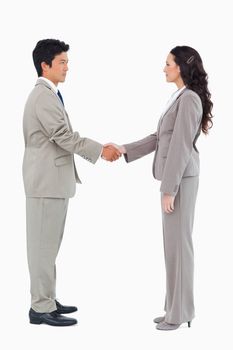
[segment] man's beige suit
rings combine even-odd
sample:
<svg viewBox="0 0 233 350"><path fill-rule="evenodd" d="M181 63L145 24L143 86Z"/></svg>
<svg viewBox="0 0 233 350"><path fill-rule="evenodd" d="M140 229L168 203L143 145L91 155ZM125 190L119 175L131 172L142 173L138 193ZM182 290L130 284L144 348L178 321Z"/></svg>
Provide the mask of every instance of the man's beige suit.
<svg viewBox="0 0 233 350"><path fill-rule="evenodd" d="M25 150L23 164L23 177L26 196L27 228L27 238L28 260L31 283L32 308L38 312L53 312L56 308L55 301L55 282L56 278L55 261L62 239L69 198L74 196L76 188L76 182L80 182L74 162L74 153L95 164L103 149L101 144L88 138L81 137L78 132L73 132L67 112L57 94L45 80L39 79L29 96L25 106L23 121L23 126L25 145Z"/></svg>
<svg viewBox="0 0 233 350"><path fill-rule="evenodd" d="M126 161L129 162L140 158L154 151L153 174L156 179L161 181L161 192L175 196L175 209L173 213L167 214L163 212L163 230L165 259L166 271L166 299L165 306L166 314L165 321L169 323L180 324L187 321L191 321L194 316L193 285L193 269L194 271L193 256L192 231L196 197L198 188L199 170L199 154L196 148L195 143L200 133L200 125L202 117L202 104L198 95L194 92L185 88L159 121L157 131L143 139L129 144L124 145L127 152L125 156Z"/></svg>

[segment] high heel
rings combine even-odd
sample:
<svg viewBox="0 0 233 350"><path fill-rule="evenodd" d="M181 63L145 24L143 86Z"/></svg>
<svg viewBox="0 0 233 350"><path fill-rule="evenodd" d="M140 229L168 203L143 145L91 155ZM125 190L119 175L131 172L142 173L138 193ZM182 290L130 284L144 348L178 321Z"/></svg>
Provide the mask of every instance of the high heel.
<svg viewBox="0 0 233 350"><path fill-rule="evenodd" d="M171 324L164 321L163 321L159 323L158 323L156 327L156 329L166 331L175 330L181 326L181 324ZM189 321L187 322L189 329L191 326L191 321Z"/></svg>

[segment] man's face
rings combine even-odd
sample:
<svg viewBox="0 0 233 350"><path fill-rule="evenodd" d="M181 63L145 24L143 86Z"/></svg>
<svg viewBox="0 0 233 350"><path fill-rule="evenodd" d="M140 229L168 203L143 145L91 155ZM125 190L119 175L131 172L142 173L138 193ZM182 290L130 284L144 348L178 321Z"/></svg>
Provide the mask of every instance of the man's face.
<svg viewBox="0 0 233 350"><path fill-rule="evenodd" d="M59 82L64 82L66 77L66 74L68 70L68 57L66 52L62 52L61 54L56 55L52 62L52 66L51 67L44 62L42 64L42 69L43 71L42 76L50 80L57 86Z"/></svg>

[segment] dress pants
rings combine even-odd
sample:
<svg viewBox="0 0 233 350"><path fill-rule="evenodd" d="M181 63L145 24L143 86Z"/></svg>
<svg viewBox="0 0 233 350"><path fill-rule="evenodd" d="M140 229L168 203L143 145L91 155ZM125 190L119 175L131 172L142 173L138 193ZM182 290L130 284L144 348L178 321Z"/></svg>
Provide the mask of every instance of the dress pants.
<svg viewBox="0 0 233 350"><path fill-rule="evenodd" d="M26 216L27 238L27 252L31 286L31 306L34 311L39 312L51 312L56 310L55 297L56 299L56 267L55 263L62 239L63 235L69 199L63 198L46 198L26 197Z"/></svg>
<svg viewBox="0 0 233 350"><path fill-rule="evenodd" d="M178 192L175 198L174 206L175 208L173 212L168 214L164 212L162 213L163 223L164 254L165 258L166 276L166 288L165 309L166 313L165 320L167 323L178 324L185 322L191 321L194 317L193 275L194 275L194 258L192 237L192 233L194 217L195 205L198 188L199 176L194 177L187 177L183 178L180 184Z"/></svg>

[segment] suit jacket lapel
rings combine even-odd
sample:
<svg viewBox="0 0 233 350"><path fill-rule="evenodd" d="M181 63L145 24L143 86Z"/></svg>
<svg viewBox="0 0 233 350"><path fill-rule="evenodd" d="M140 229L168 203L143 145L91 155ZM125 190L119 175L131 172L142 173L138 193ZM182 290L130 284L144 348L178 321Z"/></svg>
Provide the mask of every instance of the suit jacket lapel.
<svg viewBox="0 0 233 350"><path fill-rule="evenodd" d="M36 83L36 87L38 85L43 85L53 92L56 96L63 107L64 109L64 106L59 97L52 87L44 80L42 79L38 79Z"/></svg>
<svg viewBox="0 0 233 350"><path fill-rule="evenodd" d="M72 131L72 127L67 113L63 104L60 99L57 95L53 88L46 82L46 81L42 79L38 79L36 83L36 86L41 84L48 88L50 90L55 94L59 101L59 102L64 110L65 116L66 116L65 119L70 130Z"/></svg>
<svg viewBox="0 0 233 350"><path fill-rule="evenodd" d="M55 93L52 89L52 87L43 79L38 78L36 82L35 86L39 85L43 85L50 89L51 90Z"/></svg>
<svg viewBox="0 0 233 350"><path fill-rule="evenodd" d="M183 89L182 91L173 102L166 111L161 117L159 121L158 126L157 133L159 134L160 129L162 122L162 121L165 116L170 110L175 103L177 103L177 102L181 95L185 92L187 88Z"/></svg>
<svg viewBox="0 0 233 350"><path fill-rule="evenodd" d="M166 111L163 116L162 118L162 120L164 116L168 113L171 108L177 101L180 97L186 90L188 88L186 88L181 91L181 92L176 98Z"/></svg>

